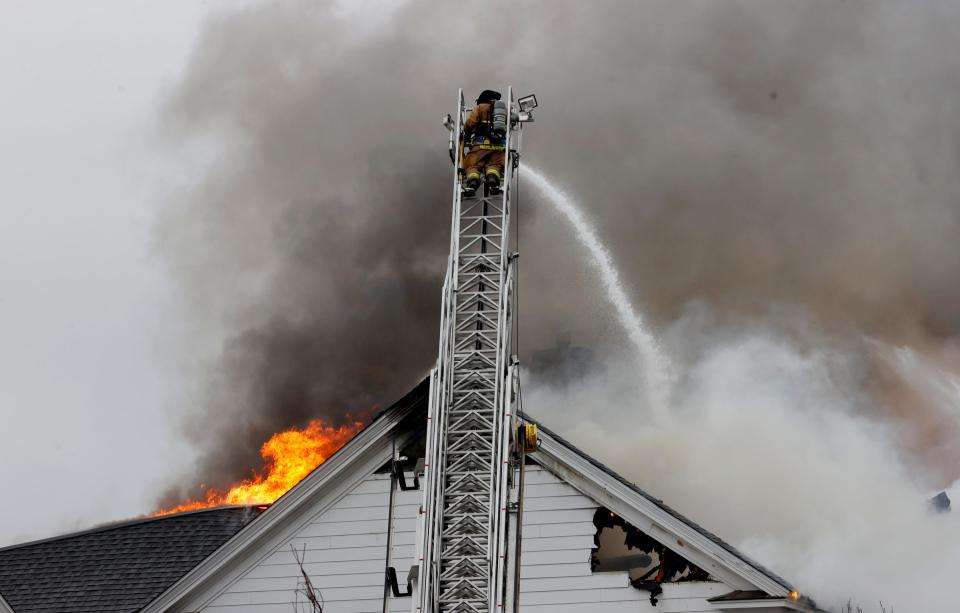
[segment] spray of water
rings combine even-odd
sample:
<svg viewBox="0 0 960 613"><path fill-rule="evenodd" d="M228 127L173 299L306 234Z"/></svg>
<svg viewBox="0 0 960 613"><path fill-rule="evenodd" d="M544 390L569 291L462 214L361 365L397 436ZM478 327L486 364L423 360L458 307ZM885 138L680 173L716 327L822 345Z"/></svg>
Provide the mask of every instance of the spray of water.
<svg viewBox="0 0 960 613"><path fill-rule="evenodd" d="M588 252L591 264L598 274L609 302L615 311L618 321L625 330L638 355L644 374L643 378L650 405L654 411L663 411L667 405L672 369L671 363L661 350L660 343L649 331L641 315L634 307L625 290L610 253L599 238L593 226L569 195L557 187L535 168L525 165L524 174L570 225L578 241Z"/></svg>
<svg viewBox="0 0 960 613"><path fill-rule="evenodd" d="M960 377L937 364L934 360L906 346L896 347L874 339L869 340L874 349L901 377L927 400L936 409L951 418L960 425Z"/></svg>

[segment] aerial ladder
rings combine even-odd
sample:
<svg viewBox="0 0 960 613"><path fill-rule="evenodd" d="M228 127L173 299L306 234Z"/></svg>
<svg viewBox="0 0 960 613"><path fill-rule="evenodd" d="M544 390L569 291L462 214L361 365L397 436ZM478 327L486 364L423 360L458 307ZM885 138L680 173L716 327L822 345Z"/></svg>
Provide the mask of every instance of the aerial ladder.
<svg viewBox="0 0 960 613"><path fill-rule="evenodd" d="M518 365L511 348L514 255L510 251L512 179L519 163L522 124L531 121L536 99L530 95L515 101L509 88L506 103L506 156L500 190L495 193L483 185L473 193L464 193L462 183L463 125L469 110L460 89L456 115L447 117L450 151L454 166L450 254L443 289L438 361L432 370L422 487L424 495L419 524L417 577L412 610L416 613L507 613L513 610L519 574L517 536L516 500L511 500L511 482L518 463L517 445L528 437L520 433L516 405Z"/></svg>

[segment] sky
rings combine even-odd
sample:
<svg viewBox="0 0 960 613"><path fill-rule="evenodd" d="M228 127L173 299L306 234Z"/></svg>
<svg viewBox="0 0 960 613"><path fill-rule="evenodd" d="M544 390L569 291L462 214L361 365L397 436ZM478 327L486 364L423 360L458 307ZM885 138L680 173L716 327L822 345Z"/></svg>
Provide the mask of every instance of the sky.
<svg viewBox="0 0 960 613"><path fill-rule="evenodd" d="M158 102L182 70L206 9L198 2L111 1L88 3L4 1L0 32L0 72L3 76L0 152L0 409L0 460L5 468L0 506L0 544L8 544L145 513L166 471L190 461L190 451L177 431L176 389L180 381L169 342L176 334L178 317L168 281L152 248L153 223L166 186L176 183L175 166L154 147Z"/></svg>
<svg viewBox="0 0 960 613"><path fill-rule="evenodd" d="M4 1L0 32L0 73L4 80L0 125L5 136L0 142L0 337L0 462L7 467L0 503L0 547L155 511L158 494L194 463L198 451L185 440L182 424L192 390L193 345L182 340L191 333L162 255L158 253L157 219L182 186L197 178L197 170L189 164L198 152L163 145L163 106L185 72L206 17L217 10L242 8L243 2L108 0L95 3ZM340 12L369 11L391 3L372 1L340 5Z"/></svg>

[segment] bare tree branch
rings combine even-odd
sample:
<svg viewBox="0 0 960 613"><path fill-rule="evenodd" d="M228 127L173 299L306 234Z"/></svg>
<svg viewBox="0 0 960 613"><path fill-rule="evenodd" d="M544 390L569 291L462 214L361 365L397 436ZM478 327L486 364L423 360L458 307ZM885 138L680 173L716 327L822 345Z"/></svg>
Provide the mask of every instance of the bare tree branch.
<svg viewBox="0 0 960 613"><path fill-rule="evenodd" d="M308 574L304 568L304 564L306 557L306 544L303 545L303 551L299 553L291 543L291 549L295 559L299 567L302 577L298 582L295 592L295 600L293 604L295 613L323 613L324 600L321 591L314 587ZM305 602L301 603L300 597L305 598ZM301 608L302 603L305 608Z"/></svg>

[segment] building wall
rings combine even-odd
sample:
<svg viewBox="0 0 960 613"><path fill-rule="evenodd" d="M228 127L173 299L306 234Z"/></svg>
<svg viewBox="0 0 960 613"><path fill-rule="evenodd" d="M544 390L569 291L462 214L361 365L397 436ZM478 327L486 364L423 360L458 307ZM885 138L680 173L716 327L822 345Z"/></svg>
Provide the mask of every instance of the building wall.
<svg viewBox="0 0 960 613"><path fill-rule="evenodd" d="M390 476L373 474L326 511L313 518L289 541L259 561L202 610L206 613L291 613L295 590L302 578L290 546L301 552L306 548L304 569L324 597L324 613L382 613ZM629 587L627 572L593 573L589 567L595 529L592 520L597 504L540 467L529 467L526 474L521 572L521 610L525 613L569 612L610 613L648 611L660 613L708 611L713 610L704 599L730 591L724 584L705 582L666 585L656 608L650 606L648 593ZM420 491L395 492L391 566L396 567L402 590L414 556L416 519L422 495ZM389 598L388 611L410 612L411 598Z"/></svg>
<svg viewBox="0 0 960 613"><path fill-rule="evenodd" d="M648 611L662 613L716 611L705 599L731 591L725 584L713 582L694 582L665 585L656 607L651 606L648 592L641 592L630 586L627 572L592 573L590 561L596 529L593 523L593 517L598 505L547 471L529 467L525 477L524 514L521 565L521 612L526 613L571 613L575 612L610 613Z"/></svg>
<svg viewBox="0 0 960 613"><path fill-rule="evenodd" d="M390 477L385 474L373 474L326 511L315 517L298 532L295 537L261 560L202 610L207 613L248 611L258 613L291 613L296 590L303 579L291 546L306 560L303 567L324 598L324 613L379 613L383 611L384 574L386 550ZM397 492L394 501L393 565L397 568L402 582L412 562L415 538L416 517L422 493L418 491ZM410 611L408 598L391 603L391 611Z"/></svg>

